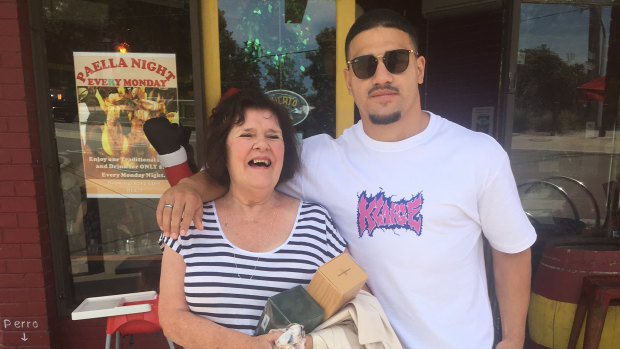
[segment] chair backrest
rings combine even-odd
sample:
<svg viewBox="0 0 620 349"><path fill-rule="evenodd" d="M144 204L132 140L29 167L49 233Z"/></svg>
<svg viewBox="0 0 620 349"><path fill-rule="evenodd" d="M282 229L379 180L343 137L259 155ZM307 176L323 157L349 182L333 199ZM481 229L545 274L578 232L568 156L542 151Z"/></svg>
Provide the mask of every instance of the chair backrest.
<svg viewBox="0 0 620 349"><path fill-rule="evenodd" d="M151 304L151 310L147 312L112 316L108 317L107 321L106 334L112 334L119 330L122 335L145 333L154 333L160 331L161 327L158 320L158 297L151 300L125 303L122 305L145 304Z"/></svg>

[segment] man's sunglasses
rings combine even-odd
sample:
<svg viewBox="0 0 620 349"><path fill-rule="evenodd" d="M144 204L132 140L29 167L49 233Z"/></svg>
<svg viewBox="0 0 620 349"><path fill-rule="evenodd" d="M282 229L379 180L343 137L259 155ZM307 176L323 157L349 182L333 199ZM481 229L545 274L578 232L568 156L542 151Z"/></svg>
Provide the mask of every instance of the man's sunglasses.
<svg viewBox="0 0 620 349"><path fill-rule="evenodd" d="M372 77L375 73L378 66L378 60L381 58L385 66L388 71L393 74L398 74L403 72L407 69L409 62L409 57L410 53L414 53L417 59L418 55L418 52L412 49L411 50L403 49L398 49L396 50L387 51L381 56L366 55L355 58L347 62L347 65L352 67L354 74L360 79L366 79Z"/></svg>

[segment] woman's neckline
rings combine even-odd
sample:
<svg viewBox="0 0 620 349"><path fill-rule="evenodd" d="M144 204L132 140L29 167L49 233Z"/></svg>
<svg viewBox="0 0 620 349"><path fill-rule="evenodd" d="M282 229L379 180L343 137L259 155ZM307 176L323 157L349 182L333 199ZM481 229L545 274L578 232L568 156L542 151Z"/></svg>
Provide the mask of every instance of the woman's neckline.
<svg viewBox="0 0 620 349"><path fill-rule="evenodd" d="M222 226L220 218L218 214L216 204L214 199L212 202L215 220L218 228L223 239L233 248L242 252L247 255L259 256L273 254L287 245L297 227L302 206L302 202L300 199L299 201L294 223L289 233L287 239L283 243L276 247L268 251L259 251L259 252L247 250L236 245L236 244L229 240Z"/></svg>

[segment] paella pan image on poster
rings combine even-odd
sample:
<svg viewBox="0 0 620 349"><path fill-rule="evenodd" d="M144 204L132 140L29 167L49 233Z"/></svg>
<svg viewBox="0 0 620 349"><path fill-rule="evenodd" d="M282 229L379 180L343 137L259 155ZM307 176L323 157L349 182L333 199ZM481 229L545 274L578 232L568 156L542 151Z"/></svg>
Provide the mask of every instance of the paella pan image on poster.
<svg viewBox="0 0 620 349"><path fill-rule="evenodd" d="M156 150L149 143L143 131L143 125L146 120L157 117L165 117L172 123L179 123L176 63L174 54L107 53L74 52L74 62L80 124L80 133L87 197L92 198L157 198L169 187L163 168L158 163Z"/></svg>

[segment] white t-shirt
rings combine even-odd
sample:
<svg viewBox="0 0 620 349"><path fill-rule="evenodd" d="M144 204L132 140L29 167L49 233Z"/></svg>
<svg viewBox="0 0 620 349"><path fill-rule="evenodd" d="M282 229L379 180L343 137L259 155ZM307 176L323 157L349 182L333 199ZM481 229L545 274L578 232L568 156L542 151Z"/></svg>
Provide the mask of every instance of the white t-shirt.
<svg viewBox="0 0 620 349"><path fill-rule="evenodd" d="M482 243L482 230L494 249L509 253L521 252L532 245L537 237L521 206L507 154L493 138L467 129L429 112L431 121L424 131L403 141L382 143L369 138L364 132L361 122L348 129L336 140L324 134L305 139L302 148L302 167L294 179L278 187L284 192L320 203L328 209L337 228L348 243L351 254L369 276L368 284L383 306L405 348L491 348L493 340L493 323L488 295Z"/></svg>

